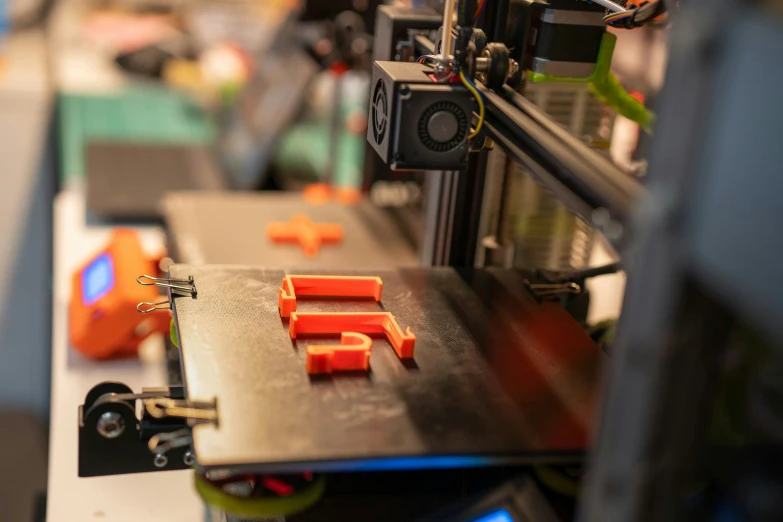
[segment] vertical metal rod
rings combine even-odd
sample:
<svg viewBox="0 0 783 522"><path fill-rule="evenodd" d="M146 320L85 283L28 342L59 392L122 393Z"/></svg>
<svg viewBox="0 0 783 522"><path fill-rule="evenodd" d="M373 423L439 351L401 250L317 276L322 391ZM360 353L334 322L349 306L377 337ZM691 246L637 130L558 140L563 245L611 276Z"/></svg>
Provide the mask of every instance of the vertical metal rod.
<svg viewBox="0 0 783 522"><path fill-rule="evenodd" d="M444 61L447 60L451 57L451 45L453 25L453 16L455 4L455 0L446 0L444 8L443 29L441 51L441 57Z"/></svg>
<svg viewBox="0 0 783 522"><path fill-rule="evenodd" d="M611 0L591 0L599 5L608 9L616 13L626 12L626 9Z"/></svg>

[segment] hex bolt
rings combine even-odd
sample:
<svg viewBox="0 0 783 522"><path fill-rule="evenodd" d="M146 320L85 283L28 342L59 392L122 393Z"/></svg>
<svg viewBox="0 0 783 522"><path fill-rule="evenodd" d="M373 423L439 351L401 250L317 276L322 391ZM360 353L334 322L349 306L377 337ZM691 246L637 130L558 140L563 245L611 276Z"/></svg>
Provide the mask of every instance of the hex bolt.
<svg viewBox="0 0 783 522"><path fill-rule="evenodd" d="M100 416L97 422L96 428L99 434L105 438L112 439L119 437L124 431L125 427L125 423L121 415L114 411L107 411Z"/></svg>

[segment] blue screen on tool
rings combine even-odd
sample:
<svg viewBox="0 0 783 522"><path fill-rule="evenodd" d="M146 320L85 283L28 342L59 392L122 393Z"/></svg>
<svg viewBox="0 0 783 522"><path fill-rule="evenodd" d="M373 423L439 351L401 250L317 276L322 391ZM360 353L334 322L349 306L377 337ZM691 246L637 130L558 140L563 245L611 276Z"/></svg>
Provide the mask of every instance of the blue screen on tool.
<svg viewBox="0 0 783 522"><path fill-rule="evenodd" d="M86 268L82 274L82 298L85 305L92 305L106 295L114 286L114 272L113 261L111 255L107 253L103 253L94 259Z"/></svg>
<svg viewBox="0 0 783 522"><path fill-rule="evenodd" d="M515 522L507 510L502 509L493 512L482 517L478 519L473 520L472 522Z"/></svg>

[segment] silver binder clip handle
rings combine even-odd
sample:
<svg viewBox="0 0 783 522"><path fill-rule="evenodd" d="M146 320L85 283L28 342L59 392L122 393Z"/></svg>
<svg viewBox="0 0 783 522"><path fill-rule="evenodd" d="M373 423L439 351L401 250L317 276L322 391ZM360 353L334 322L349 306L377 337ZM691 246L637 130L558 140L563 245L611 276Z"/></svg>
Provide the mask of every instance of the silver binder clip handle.
<svg viewBox="0 0 783 522"><path fill-rule="evenodd" d="M154 303L150 302L140 302L136 308L139 313L145 314L161 310L170 310L171 306L171 302L167 300Z"/></svg>
<svg viewBox="0 0 783 522"><path fill-rule="evenodd" d="M173 293L184 296L196 297L197 291L193 279L190 275L187 279L159 278L147 275L141 275L136 279L139 284L146 286L156 286L170 289Z"/></svg>
<svg viewBox="0 0 783 522"><path fill-rule="evenodd" d="M192 443L192 434L190 428L184 428L171 432L165 432L159 433L151 437L148 442L148 449L155 455L164 455L171 450L182 447L190 446Z"/></svg>
<svg viewBox="0 0 783 522"><path fill-rule="evenodd" d="M145 401L145 406L148 412L152 417L160 419L161 418L171 417L187 419L192 424L196 424L210 422L217 423L217 416L216 405L215 401L199 401L181 400L166 398L154 398Z"/></svg>

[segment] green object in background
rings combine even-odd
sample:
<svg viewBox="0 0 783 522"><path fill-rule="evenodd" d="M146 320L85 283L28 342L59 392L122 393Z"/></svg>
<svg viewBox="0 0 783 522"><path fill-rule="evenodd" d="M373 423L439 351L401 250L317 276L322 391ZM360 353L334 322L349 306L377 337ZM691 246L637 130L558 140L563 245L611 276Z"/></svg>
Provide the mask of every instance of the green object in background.
<svg viewBox="0 0 783 522"><path fill-rule="evenodd" d="M282 137L276 155L275 161L280 166L288 169L312 172L315 177L319 177L328 169L330 140L329 129L322 124L316 123L303 123L292 126ZM335 162L332 175L331 184L337 187L360 188L362 183L365 135L354 135L346 131L339 134Z"/></svg>
<svg viewBox="0 0 783 522"><path fill-rule="evenodd" d="M646 108L643 104L631 96L622 86L617 78L610 72L610 68L617 37L608 32L603 35L595 67L592 74L586 78L578 78L560 77L531 71L528 75L528 80L534 83L556 82L563 83L588 83L597 98L623 116L640 125L649 134L655 119L654 113Z"/></svg>
<svg viewBox="0 0 783 522"><path fill-rule="evenodd" d="M170 322L170 331L169 329L170 339L172 343L173 343L176 348L180 348L178 337L175 325L174 319L172 318Z"/></svg>
<svg viewBox="0 0 783 522"><path fill-rule="evenodd" d="M364 130L357 132L357 118L365 119L368 111L369 87L369 76L362 72L350 71L337 80L340 84L338 107L324 107L324 103L334 102L334 93L318 104L312 106L320 116L309 120L301 121L291 126L281 138L275 154L275 163L281 170L303 173L316 181L324 181L329 174L329 184L335 187L361 189L363 181L366 138ZM332 120L335 116L340 120L336 123ZM329 157L333 152L334 158Z"/></svg>
<svg viewBox="0 0 783 522"><path fill-rule="evenodd" d="M210 144L216 139L216 128L209 114L186 96L161 85L130 85L119 92L107 95L79 94L62 94L59 101L60 155L61 181L82 178L85 174L85 148L89 141L117 141L138 143L149 142L160 144Z"/></svg>

